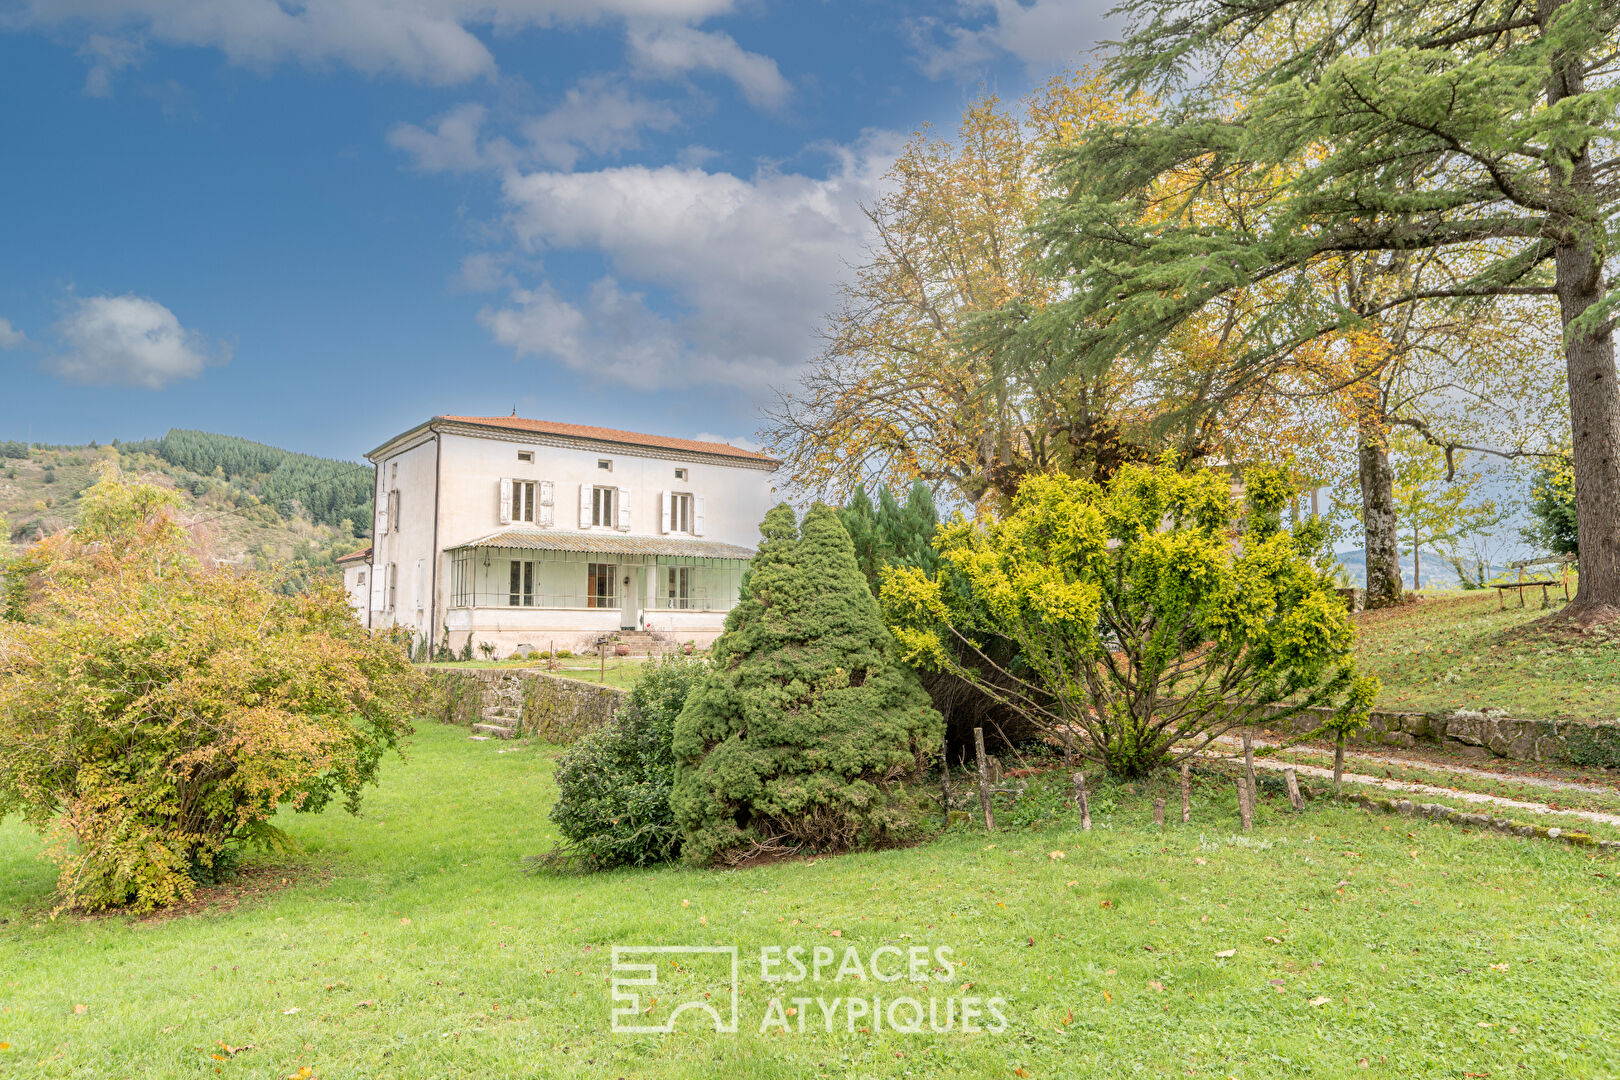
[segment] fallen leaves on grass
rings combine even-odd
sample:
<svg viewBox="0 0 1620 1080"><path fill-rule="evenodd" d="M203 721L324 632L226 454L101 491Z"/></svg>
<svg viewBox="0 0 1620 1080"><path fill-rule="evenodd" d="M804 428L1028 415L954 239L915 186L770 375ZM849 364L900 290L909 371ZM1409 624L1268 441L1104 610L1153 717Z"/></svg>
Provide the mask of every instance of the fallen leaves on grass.
<svg viewBox="0 0 1620 1080"><path fill-rule="evenodd" d="M1309 1000L1307 1004L1313 1007L1319 1007L1327 1004L1332 1000L1328 997L1324 996L1319 996Z"/></svg>

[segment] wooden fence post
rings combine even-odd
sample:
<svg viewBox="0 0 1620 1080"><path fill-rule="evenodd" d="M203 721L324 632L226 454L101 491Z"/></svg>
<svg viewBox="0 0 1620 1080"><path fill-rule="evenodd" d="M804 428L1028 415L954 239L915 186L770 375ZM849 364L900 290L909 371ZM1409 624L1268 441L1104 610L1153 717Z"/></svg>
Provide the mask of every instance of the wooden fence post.
<svg viewBox="0 0 1620 1080"><path fill-rule="evenodd" d="M944 827L949 827L951 810L951 793L949 776L948 737L944 737L942 741L942 788L943 800L942 823Z"/></svg>
<svg viewBox="0 0 1620 1080"><path fill-rule="evenodd" d="M1190 763L1184 762L1181 768L1180 780L1181 810L1182 824L1190 824Z"/></svg>
<svg viewBox="0 0 1620 1080"><path fill-rule="evenodd" d="M1252 808L1255 789L1255 776L1252 729L1246 724L1243 729L1242 736L1244 755L1244 777L1250 796Z"/></svg>
<svg viewBox="0 0 1620 1080"><path fill-rule="evenodd" d="M991 793L983 738L982 727L974 727L974 736L979 793L987 831L994 831Z"/></svg>
<svg viewBox="0 0 1620 1080"><path fill-rule="evenodd" d="M1292 768L1286 768L1284 772L1287 789L1290 801L1294 810L1299 811L1303 810L1303 802L1297 779L1296 771Z"/></svg>
<svg viewBox="0 0 1620 1080"><path fill-rule="evenodd" d="M1073 776L1075 799L1081 811L1082 819L1082 830L1091 830L1091 818L1089 808L1089 799L1083 772L1075 772Z"/></svg>
<svg viewBox="0 0 1620 1080"><path fill-rule="evenodd" d="M1162 830L1165 823L1165 817L1166 799L1162 796L1158 796L1154 798L1153 808L1154 824Z"/></svg>

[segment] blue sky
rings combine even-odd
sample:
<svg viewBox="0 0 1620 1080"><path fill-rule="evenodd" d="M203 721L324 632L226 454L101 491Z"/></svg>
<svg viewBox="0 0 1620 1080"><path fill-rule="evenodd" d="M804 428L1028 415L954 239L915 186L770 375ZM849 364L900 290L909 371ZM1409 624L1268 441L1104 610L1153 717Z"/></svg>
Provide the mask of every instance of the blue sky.
<svg viewBox="0 0 1620 1080"><path fill-rule="evenodd" d="M817 330L863 240L859 204L874 197L893 149L924 122L949 127L981 86L1011 98L1082 55L1109 28L1094 0L824 0L0 0L0 388L0 437L59 442L149 437L174 426L229 432L324 455L353 457L433 413L519 414L682 435L745 438L757 431L759 410L818 348Z"/></svg>

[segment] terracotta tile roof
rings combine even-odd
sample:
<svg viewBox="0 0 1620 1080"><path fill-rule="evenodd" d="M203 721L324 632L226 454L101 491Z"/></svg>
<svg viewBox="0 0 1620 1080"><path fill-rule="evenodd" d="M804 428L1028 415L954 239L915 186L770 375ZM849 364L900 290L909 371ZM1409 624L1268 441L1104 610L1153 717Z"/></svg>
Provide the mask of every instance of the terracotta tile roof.
<svg viewBox="0 0 1620 1080"><path fill-rule="evenodd" d="M733 446L728 444L638 433L606 428L509 416L501 417L441 416L436 419L475 425L654 448L682 450L766 462L775 461L767 455Z"/></svg>
<svg viewBox="0 0 1620 1080"><path fill-rule="evenodd" d="M352 562L361 561L370 561L372 554L372 547L369 546L364 549L341 556L334 560L336 564L341 565Z"/></svg>
<svg viewBox="0 0 1620 1080"><path fill-rule="evenodd" d="M461 544L456 548L497 548L625 555L679 556L747 560L755 554L754 550L717 541L680 537L632 535L600 532L578 532L513 526Z"/></svg>

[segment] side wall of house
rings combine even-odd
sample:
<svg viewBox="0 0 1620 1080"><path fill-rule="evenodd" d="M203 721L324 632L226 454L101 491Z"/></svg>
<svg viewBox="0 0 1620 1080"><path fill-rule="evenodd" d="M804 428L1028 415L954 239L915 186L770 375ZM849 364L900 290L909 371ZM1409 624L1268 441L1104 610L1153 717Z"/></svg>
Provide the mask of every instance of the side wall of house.
<svg viewBox="0 0 1620 1080"><path fill-rule="evenodd" d="M425 636L433 623L431 597L434 583L435 443L432 433L424 433L422 440L392 452L377 462L376 515L374 519L370 605L373 627L405 626L418 636Z"/></svg>

